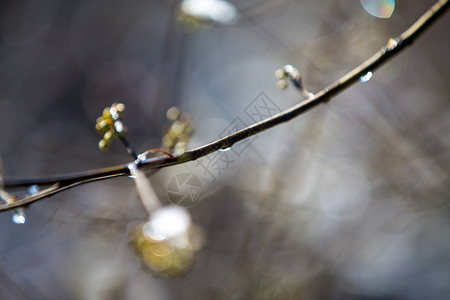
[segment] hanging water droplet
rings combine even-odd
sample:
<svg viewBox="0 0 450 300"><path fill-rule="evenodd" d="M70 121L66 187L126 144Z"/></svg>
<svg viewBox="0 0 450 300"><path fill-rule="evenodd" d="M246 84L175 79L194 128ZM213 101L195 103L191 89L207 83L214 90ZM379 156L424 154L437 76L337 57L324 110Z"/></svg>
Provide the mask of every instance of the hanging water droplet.
<svg viewBox="0 0 450 300"><path fill-rule="evenodd" d="M143 154L140 154L137 159L135 163L129 163L128 166L127 166L130 171L130 175L127 177L134 179L136 178L135 171L137 169L136 163L138 163L140 158L139 157Z"/></svg>
<svg viewBox="0 0 450 300"><path fill-rule="evenodd" d="M33 185L28 188L28 193L31 194L35 194L39 192L39 187L37 185Z"/></svg>
<svg viewBox="0 0 450 300"><path fill-rule="evenodd" d="M369 81L372 78L373 74L370 70L366 75L360 77L360 81L364 83L365 82Z"/></svg>
<svg viewBox="0 0 450 300"><path fill-rule="evenodd" d="M15 213L12 217L12 221L16 224L25 224L26 220L25 212L24 208L20 207L16 209L15 208Z"/></svg>
<svg viewBox="0 0 450 300"><path fill-rule="evenodd" d="M232 148L230 147L226 147L228 148L223 148L219 149L219 151L224 152L226 152L230 150Z"/></svg>

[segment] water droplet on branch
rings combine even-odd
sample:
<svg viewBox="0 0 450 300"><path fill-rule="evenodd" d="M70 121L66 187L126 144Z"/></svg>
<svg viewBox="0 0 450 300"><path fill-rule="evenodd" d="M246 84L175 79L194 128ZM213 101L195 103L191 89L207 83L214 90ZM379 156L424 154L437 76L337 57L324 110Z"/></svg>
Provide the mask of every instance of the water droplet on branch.
<svg viewBox="0 0 450 300"><path fill-rule="evenodd" d="M39 192L39 187L37 185L33 185L28 188L28 193L31 194L35 194Z"/></svg>
<svg viewBox="0 0 450 300"><path fill-rule="evenodd" d="M360 81L364 83L365 82L369 81L372 78L373 74L370 70L366 75L360 77Z"/></svg>

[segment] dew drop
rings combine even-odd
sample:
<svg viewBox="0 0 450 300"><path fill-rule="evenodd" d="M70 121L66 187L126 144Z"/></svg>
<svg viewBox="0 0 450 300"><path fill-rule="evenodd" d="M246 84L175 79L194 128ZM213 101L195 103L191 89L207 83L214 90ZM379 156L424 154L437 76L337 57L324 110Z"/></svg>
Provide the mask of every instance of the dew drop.
<svg viewBox="0 0 450 300"><path fill-rule="evenodd" d="M364 83L365 82L369 81L372 78L373 74L370 70L366 75L360 77L360 81Z"/></svg>
<svg viewBox="0 0 450 300"><path fill-rule="evenodd" d="M23 208L18 208L15 210L15 214L12 217L12 221L16 224L25 224L26 220L25 211Z"/></svg>
<svg viewBox="0 0 450 300"><path fill-rule="evenodd" d="M135 179L136 177L135 172L136 174L137 166L136 164L139 163L139 156L138 159L137 158L136 163L129 163L127 166L127 167L130 171L130 175L127 177Z"/></svg>
<svg viewBox="0 0 450 300"><path fill-rule="evenodd" d="M232 147L229 147L225 148L219 149L219 151L224 152L226 152L230 150L231 148Z"/></svg>
<svg viewBox="0 0 450 300"><path fill-rule="evenodd" d="M130 164L128 167L130 170L132 174L133 169L137 167L137 165L138 165L147 159L147 153L149 152L146 152L139 154L136 159L133 165L133 166L130 167ZM134 178L136 177L131 177Z"/></svg>
<svg viewBox="0 0 450 300"><path fill-rule="evenodd" d="M39 187L37 185L33 185L28 188L28 193L31 194L35 194L39 192Z"/></svg>

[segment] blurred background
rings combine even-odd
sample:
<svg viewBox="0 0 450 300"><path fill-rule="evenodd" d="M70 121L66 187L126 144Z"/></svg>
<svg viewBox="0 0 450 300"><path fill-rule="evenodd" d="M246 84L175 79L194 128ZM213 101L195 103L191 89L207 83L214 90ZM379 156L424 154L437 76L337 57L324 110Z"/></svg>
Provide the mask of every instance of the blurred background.
<svg viewBox="0 0 450 300"><path fill-rule="evenodd" d="M26 223L18 226L11 221L12 211L0 213L0 299L446 299L450 292L450 102L449 15L445 15L414 44L377 71L369 81L352 86L329 102L290 122L266 131L226 152L218 152L201 160L161 170L149 177L162 202L169 203L168 184L175 175L188 172L200 180L202 193L197 202L189 207L193 219L203 230L207 240L192 270L183 278L171 278L145 270L129 245L129 232L148 218L130 178L119 178L83 185L28 206ZM173 105L190 115L196 130L189 148L199 146L298 103L302 98L292 87L279 91L274 71L287 63L299 67L306 88L315 93L365 60L413 23L434 1L397 1L391 18L377 18L367 12L358 0L248 0L225 2L196 15L191 10L181 11L180 1L0 1L0 154L5 178L34 177L63 174L125 163L132 160L117 140L108 153L99 152L95 122L103 109L118 100L126 105L124 121L129 131L128 139L139 152L158 147L169 125L164 112Z"/></svg>

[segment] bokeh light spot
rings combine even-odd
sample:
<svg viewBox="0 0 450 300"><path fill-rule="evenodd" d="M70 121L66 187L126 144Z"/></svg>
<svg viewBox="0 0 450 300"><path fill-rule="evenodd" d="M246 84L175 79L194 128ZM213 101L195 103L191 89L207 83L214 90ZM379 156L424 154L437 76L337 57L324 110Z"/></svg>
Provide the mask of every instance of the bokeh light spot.
<svg viewBox="0 0 450 300"><path fill-rule="evenodd" d="M226 1L222 0L184 0L180 6L181 11L187 15L194 17L199 19L212 21L222 25L227 25L232 23L236 20L237 14L236 8L230 3Z"/></svg>
<svg viewBox="0 0 450 300"><path fill-rule="evenodd" d="M361 0L361 3L364 9L369 13L374 16L378 18L390 18L394 10L395 6L395 0Z"/></svg>

